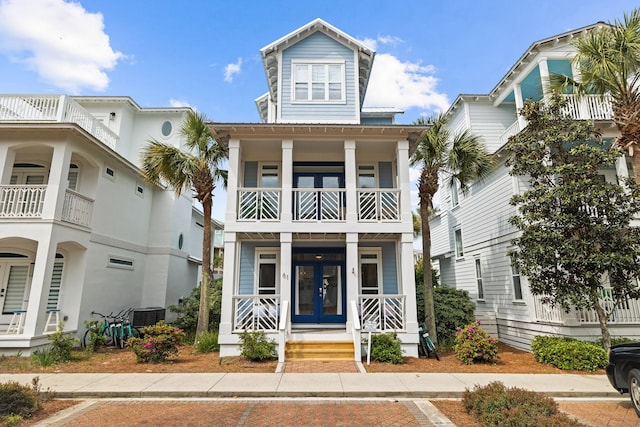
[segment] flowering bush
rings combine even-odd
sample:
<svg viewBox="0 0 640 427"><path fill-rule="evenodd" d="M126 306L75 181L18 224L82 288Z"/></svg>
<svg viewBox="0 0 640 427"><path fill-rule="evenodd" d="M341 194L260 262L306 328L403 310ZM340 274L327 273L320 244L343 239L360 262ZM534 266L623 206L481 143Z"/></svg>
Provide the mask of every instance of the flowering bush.
<svg viewBox="0 0 640 427"><path fill-rule="evenodd" d="M180 328L175 327L165 324L163 320L154 325L144 327L141 331L144 337L140 338L130 338L125 345L133 349L138 363L160 363L166 361L172 355L178 353L178 345L185 334Z"/></svg>
<svg viewBox="0 0 640 427"><path fill-rule="evenodd" d="M492 362L498 357L498 340L492 337L480 327L480 322L476 320L475 322L457 331L455 340L454 351L459 360L466 364L472 364L476 362Z"/></svg>

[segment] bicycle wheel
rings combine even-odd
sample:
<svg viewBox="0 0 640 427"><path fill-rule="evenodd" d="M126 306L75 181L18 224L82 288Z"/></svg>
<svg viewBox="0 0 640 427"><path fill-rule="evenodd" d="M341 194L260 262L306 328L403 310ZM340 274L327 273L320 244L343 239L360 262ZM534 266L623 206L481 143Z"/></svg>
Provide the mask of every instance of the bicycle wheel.
<svg viewBox="0 0 640 427"><path fill-rule="evenodd" d="M91 334L92 330L88 330L90 329L86 330L83 336L82 342L81 343L83 348L87 348L88 345L90 345L91 339Z"/></svg>
<svg viewBox="0 0 640 427"><path fill-rule="evenodd" d="M437 353L435 345L429 336L424 336L429 352L434 354L435 358L439 361L439 356Z"/></svg>

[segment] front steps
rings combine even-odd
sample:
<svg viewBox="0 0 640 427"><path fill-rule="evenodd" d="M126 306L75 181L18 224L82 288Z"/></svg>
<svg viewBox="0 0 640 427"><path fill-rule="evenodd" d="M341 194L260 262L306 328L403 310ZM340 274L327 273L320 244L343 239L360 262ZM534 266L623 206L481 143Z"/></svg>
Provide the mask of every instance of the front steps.
<svg viewBox="0 0 640 427"><path fill-rule="evenodd" d="M302 341L287 341L285 348L285 360L354 360L354 346L352 341L318 341L304 340Z"/></svg>

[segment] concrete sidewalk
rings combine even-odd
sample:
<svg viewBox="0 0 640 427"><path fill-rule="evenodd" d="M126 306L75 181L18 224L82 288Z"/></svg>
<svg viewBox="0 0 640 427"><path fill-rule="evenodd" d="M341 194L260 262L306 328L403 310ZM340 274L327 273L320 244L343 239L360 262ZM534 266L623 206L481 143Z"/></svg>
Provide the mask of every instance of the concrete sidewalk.
<svg viewBox="0 0 640 427"><path fill-rule="evenodd" d="M621 397L609 384L606 375L543 374L385 373L199 373L177 374L170 373L85 374L48 373L44 374L0 374L0 382L15 381L23 383L31 383L32 378L38 376L43 389L49 388L61 398L154 397L180 398L185 397L342 397L354 398L377 397L428 398L461 397L465 389L472 389L476 385L484 385L494 381L501 381L508 387L518 387L545 393L553 397Z"/></svg>

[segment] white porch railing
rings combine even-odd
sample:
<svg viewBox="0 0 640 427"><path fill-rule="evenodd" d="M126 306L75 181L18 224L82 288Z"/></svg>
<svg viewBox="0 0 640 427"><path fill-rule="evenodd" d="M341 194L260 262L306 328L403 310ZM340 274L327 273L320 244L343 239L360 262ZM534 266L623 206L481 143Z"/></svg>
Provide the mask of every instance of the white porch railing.
<svg viewBox="0 0 640 427"><path fill-rule="evenodd" d="M115 150L119 137L112 131L72 99L64 95L0 95L0 121L32 121L55 122L69 122L77 124L110 148Z"/></svg>
<svg viewBox="0 0 640 427"><path fill-rule="evenodd" d="M522 130L520 126L520 124L518 120L517 120L505 130L500 137L500 141L502 145L506 144L511 136L513 136L517 134Z"/></svg>
<svg viewBox="0 0 640 427"><path fill-rule="evenodd" d="M43 185L30 186L24 185L12 185L8 186L0 186L0 217L10 217L37 218L41 217L43 208L45 195L47 186Z"/></svg>
<svg viewBox="0 0 640 427"><path fill-rule="evenodd" d="M346 190L322 189L297 189L293 191L293 201L294 205L293 216L293 220L298 221L345 221L345 211L344 207L346 194Z"/></svg>
<svg viewBox="0 0 640 427"><path fill-rule="evenodd" d="M275 332L279 331L279 315L280 295L267 296L263 295L237 295L233 297L233 308L234 318L233 329L236 331L251 330L258 331L256 330Z"/></svg>
<svg viewBox="0 0 640 427"><path fill-rule="evenodd" d="M405 295L359 295L360 309L360 324L365 324L365 322L375 322L379 331L401 331L405 329Z"/></svg>
<svg viewBox="0 0 640 427"><path fill-rule="evenodd" d="M400 192L395 189L368 189L366 190L358 190L358 217L360 221L399 221L399 202Z"/></svg>
<svg viewBox="0 0 640 427"><path fill-rule="evenodd" d="M277 189L259 190L261 189L240 189L238 193L238 220L249 220L253 221L268 220L278 220L280 217L280 199L281 191Z"/></svg>
<svg viewBox="0 0 640 427"><path fill-rule="evenodd" d="M86 227L89 227L92 215L93 200L90 199L70 189L66 189L63 206L62 216L61 220Z"/></svg>
<svg viewBox="0 0 640 427"><path fill-rule="evenodd" d="M567 100L568 104L565 108L565 112L575 119L584 120L609 120L613 118L612 99L610 95L601 96L599 95L587 95L579 96L572 94L564 94L563 98Z"/></svg>
<svg viewBox="0 0 640 427"><path fill-rule="evenodd" d="M557 323L563 324L570 319L576 321L580 324L598 324L598 318L595 310L588 310L586 309L574 311L567 313L562 309L557 307L552 307L547 304L542 304L540 296L534 296L534 302L535 312L537 320L542 322ZM640 323L640 301L633 299L623 301L614 308L615 301L612 290L609 288L603 290L600 302L607 312L614 310L608 322L611 324L619 324L630 323L635 324Z"/></svg>

